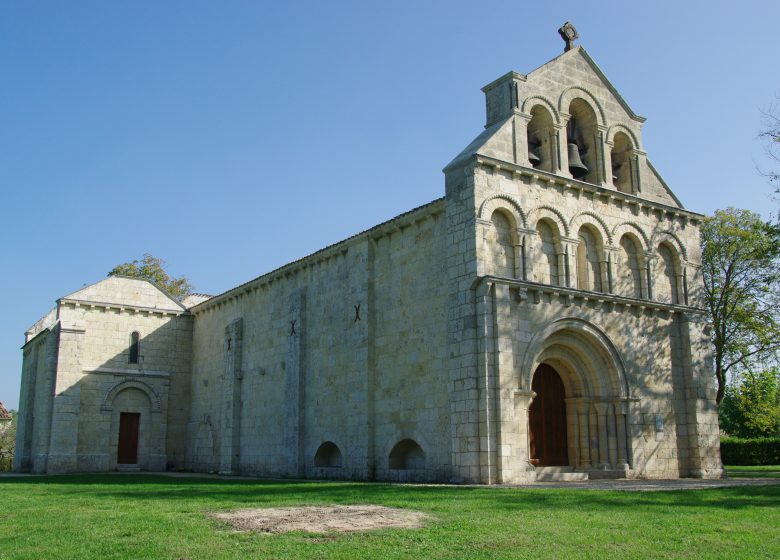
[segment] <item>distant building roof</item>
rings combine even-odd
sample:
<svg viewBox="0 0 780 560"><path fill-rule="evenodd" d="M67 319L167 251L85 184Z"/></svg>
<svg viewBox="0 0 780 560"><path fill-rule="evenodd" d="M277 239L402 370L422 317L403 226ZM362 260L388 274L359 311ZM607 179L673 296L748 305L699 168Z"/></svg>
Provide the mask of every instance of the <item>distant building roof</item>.
<svg viewBox="0 0 780 560"><path fill-rule="evenodd" d="M8 421L12 420L11 414L8 411L3 405L4 404L0 403L0 421Z"/></svg>
<svg viewBox="0 0 780 560"><path fill-rule="evenodd" d="M203 294L199 293L192 293L184 298L181 302L184 307L188 309L213 297L212 295Z"/></svg>

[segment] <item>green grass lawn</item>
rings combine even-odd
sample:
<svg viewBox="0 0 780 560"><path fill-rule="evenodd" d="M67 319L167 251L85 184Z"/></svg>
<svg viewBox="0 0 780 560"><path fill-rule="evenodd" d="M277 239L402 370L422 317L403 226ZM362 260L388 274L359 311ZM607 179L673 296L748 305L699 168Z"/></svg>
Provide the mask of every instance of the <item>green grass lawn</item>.
<svg viewBox="0 0 780 560"><path fill-rule="evenodd" d="M280 558L300 559L427 558L780 558L780 485L688 491L635 493L572 489L553 490L430 486L420 487L364 483L302 482L177 478L154 475L96 475L83 476L0 478L0 559L86 558L169 558L173 559ZM419 510L435 517L426 528L322 535L238 533L204 516L205 511L239 508L320 504L375 504Z"/></svg>
<svg viewBox="0 0 780 560"><path fill-rule="evenodd" d="M724 466L730 478L780 478L780 465L763 465L759 466Z"/></svg>

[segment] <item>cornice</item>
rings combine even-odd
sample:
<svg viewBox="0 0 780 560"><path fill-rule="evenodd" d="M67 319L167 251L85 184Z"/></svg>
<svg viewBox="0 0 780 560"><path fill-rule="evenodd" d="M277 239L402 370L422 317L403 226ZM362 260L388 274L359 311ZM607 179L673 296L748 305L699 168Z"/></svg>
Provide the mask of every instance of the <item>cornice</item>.
<svg viewBox="0 0 780 560"><path fill-rule="evenodd" d="M115 303L104 302L85 300L66 298L62 298L57 301L58 305L71 305L77 308L85 308L111 310L125 311L142 312L163 316L172 316L189 315L188 311L184 309L179 310L169 309L164 309Z"/></svg>
<svg viewBox="0 0 780 560"><path fill-rule="evenodd" d="M425 205L418 207L380 224L290 263L213 297L190 308L191 314L198 314L216 306L220 306L233 299L237 299L277 280L288 277L304 269L335 257L346 255L350 246L362 240L368 239L375 241L432 217L439 216L445 212L445 198L439 198Z"/></svg>
<svg viewBox="0 0 780 560"><path fill-rule="evenodd" d="M554 296L559 296L570 301L564 305L570 305L572 300L592 301L603 304L608 304L630 308L636 308L640 310L659 311L671 313L684 313L702 315L706 313L705 309L685 305L671 304L648 300L633 298L610 293L596 292L577 289L489 275L485 275L476 278L472 284L472 289L476 289L485 283L492 283L510 286L522 291L541 294L545 293Z"/></svg>
<svg viewBox="0 0 780 560"><path fill-rule="evenodd" d="M572 191L583 192L601 197L608 202L619 201L624 204L636 206L640 211L644 208L670 215L697 224L704 218L703 214L653 201L630 194L606 188L574 179L556 175L552 173L533 168L529 168L478 153L471 156L478 164L500 170L508 171L518 177L525 176L533 179L538 182L547 182Z"/></svg>

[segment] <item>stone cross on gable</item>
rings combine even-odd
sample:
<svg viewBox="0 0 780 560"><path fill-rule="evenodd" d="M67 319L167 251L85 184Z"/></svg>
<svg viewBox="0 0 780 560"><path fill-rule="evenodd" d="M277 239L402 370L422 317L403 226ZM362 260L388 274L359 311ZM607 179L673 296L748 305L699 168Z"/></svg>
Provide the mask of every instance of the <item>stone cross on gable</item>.
<svg viewBox="0 0 780 560"><path fill-rule="evenodd" d="M567 21L558 31L560 35L566 43L564 50L566 52L572 49L574 40L579 38L577 31L571 23Z"/></svg>

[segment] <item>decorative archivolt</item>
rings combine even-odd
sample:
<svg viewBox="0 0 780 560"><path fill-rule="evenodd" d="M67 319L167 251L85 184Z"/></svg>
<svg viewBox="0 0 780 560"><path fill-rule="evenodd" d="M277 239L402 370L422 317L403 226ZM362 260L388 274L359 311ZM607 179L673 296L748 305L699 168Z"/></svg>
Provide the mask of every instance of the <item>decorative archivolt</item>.
<svg viewBox="0 0 780 560"><path fill-rule="evenodd" d="M566 220L561 212L552 206L546 205L540 205L531 210L528 214L529 221L528 223L530 229L535 229L537 224L540 219L545 218L549 219L555 223L559 230L566 237L570 237L570 230Z"/></svg>
<svg viewBox="0 0 780 560"><path fill-rule="evenodd" d="M604 332L590 322L574 317L557 319L533 336L528 346L522 361L518 388L528 390L531 386L533 374L538 366L545 361L562 364L571 372L570 386L581 392L579 396L628 398L629 392L624 363L614 344Z"/></svg>
<svg viewBox="0 0 780 560"><path fill-rule="evenodd" d="M560 124L560 116L558 111L553 103L545 97L540 95L536 95L525 99L521 107L522 113L530 114L533 108L538 105L544 106L550 112L551 116L556 124Z"/></svg>
<svg viewBox="0 0 780 560"><path fill-rule="evenodd" d="M606 122L605 111L596 97L588 90L580 86L571 86L563 91L559 97L558 108L560 112L568 113L568 108L572 100L576 98L585 96L585 100L591 107L595 107L598 120L600 125L606 126Z"/></svg>
<svg viewBox="0 0 780 560"><path fill-rule="evenodd" d="M612 235L604 220L594 212L590 211L582 211L574 215L570 221L569 226L571 231L576 233L582 225L590 225L596 228L603 235L607 245L611 246L613 244Z"/></svg>
<svg viewBox="0 0 780 560"><path fill-rule="evenodd" d="M515 224L525 228L527 223L527 218L518 201L510 196L502 194L497 194L485 199L481 205L478 214L478 218L483 219L490 219L494 211L501 210L508 213L514 218Z"/></svg>
<svg viewBox="0 0 780 560"><path fill-rule="evenodd" d="M633 149L641 149L638 137L635 134L627 125L621 123L617 123L610 126L607 131L606 138L606 142L610 144L614 143L614 137L616 133L621 132L625 133L631 140L633 145Z"/></svg>
<svg viewBox="0 0 780 560"><path fill-rule="evenodd" d="M661 243L665 243L671 246L677 254L678 258L682 257L682 260L687 261L688 259L687 251L685 246L676 234L667 230L666 231L656 232L653 236L651 246L654 249L658 247Z"/></svg>
<svg viewBox="0 0 780 560"><path fill-rule="evenodd" d="M101 410L105 411L109 411L113 410L113 403L118 394L127 389L137 389L145 393L150 400L151 412L161 412L162 409L160 396L151 386L144 382L139 380L124 380L113 386L106 394L102 403Z"/></svg>
<svg viewBox="0 0 780 560"><path fill-rule="evenodd" d="M619 241L625 234L630 233L636 235L643 243L642 249L644 253L650 250L651 246L650 240L644 230L638 225L632 222L623 222L613 228L612 233L613 239L617 239Z"/></svg>

